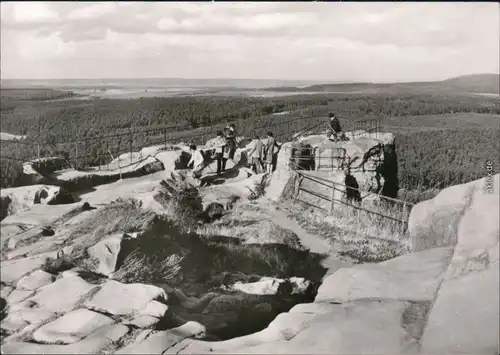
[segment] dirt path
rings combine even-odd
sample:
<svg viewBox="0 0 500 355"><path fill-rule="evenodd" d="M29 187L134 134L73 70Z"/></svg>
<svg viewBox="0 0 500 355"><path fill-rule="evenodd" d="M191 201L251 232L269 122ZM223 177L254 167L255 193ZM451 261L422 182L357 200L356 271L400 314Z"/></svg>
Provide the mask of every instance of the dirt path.
<svg viewBox="0 0 500 355"><path fill-rule="evenodd" d="M319 254L328 254L330 247L329 243L325 240L316 236L310 234L299 225L296 221L289 219L284 211L280 210L276 210L271 212L271 220L281 227L285 229L289 230L293 232L300 238L302 245L310 250L311 252Z"/></svg>
<svg viewBox="0 0 500 355"><path fill-rule="evenodd" d="M296 234L299 238L303 246L309 249L311 252L326 256L326 258L322 260L322 266L328 269L325 277L331 274L340 268L352 266L352 262L340 260L335 256L328 241L315 235L310 234L299 225L296 221L289 219L284 211L278 209L271 212L271 220L282 228L289 230Z"/></svg>

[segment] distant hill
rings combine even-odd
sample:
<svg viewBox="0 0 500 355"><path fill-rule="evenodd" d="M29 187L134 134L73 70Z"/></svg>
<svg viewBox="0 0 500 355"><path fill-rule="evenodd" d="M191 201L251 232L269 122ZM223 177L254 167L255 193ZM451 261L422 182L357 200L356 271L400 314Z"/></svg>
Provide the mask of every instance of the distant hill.
<svg viewBox="0 0 500 355"><path fill-rule="evenodd" d="M435 93L446 94L500 94L500 74L474 74L462 76L441 81L431 82L386 83L356 83L334 84L325 84L313 85L301 88L293 87L270 88L266 90L293 92L327 92L350 93L395 93L416 93L423 94L427 93L431 94Z"/></svg>

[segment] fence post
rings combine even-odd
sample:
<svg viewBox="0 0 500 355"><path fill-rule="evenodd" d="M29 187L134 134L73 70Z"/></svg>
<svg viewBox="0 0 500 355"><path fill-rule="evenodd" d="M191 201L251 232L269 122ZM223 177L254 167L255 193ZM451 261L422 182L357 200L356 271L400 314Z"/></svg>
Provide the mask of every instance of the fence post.
<svg viewBox="0 0 500 355"><path fill-rule="evenodd" d="M37 158L40 159L40 145L41 144L37 143Z"/></svg>
<svg viewBox="0 0 500 355"><path fill-rule="evenodd" d="M407 203L405 202L403 202L403 216L401 226L401 234L403 234L406 228L408 222L407 217Z"/></svg>
<svg viewBox="0 0 500 355"><path fill-rule="evenodd" d="M166 127L163 128L164 144L164 148L166 151L167 143L167 131Z"/></svg>
<svg viewBox="0 0 500 355"><path fill-rule="evenodd" d="M129 150L130 154L129 155L130 159L130 163L132 163L132 150L133 138L133 134L131 129L130 128L129 135Z"/></svg>
<svg viewBox="0 0 500 355"><path fill-rule="evenodd" d="M333 212L334 208L335 190L335 184L332 183L331 195L330 199L329 214L330 216Z"/></svg>
<svg viewBox="0 0 500 355"><path fill-rule="evenodd" d="M84 157L85 155L84 162L84 167L87 167L88 163L88 139L86 139L85 142L85 148Z"/></svg>
<svg viewBox="0 0 500 355"><path fill-rule="evenodd" d="M15 146L16 150L16 156L15 154L16 159L19 159L19 143L16 139L16 148Z"/></svg>
<svg viewBox="0 0 500 355"><path fill-rule="evenodd" d="M102 140L100 139L98 139L99 146L97 150L97 155L98 167L99 171L101 170L102 160L101 162L102 156L101 157L102 145Z"/></svg>
<svg viewBox="0 0 500 355"><path fill-rule="evenodd" d="M79 141L77 140L75 143L75 168L78 169L78 145Z"/></svg>
<svg viewBox="0 0 500 355"><path fill-rule="evenodd" d="M109 150L109 141L106 137L106 152L110 151ZM109 161L106 157L107 163L107 168L109 171Z"/></svg>

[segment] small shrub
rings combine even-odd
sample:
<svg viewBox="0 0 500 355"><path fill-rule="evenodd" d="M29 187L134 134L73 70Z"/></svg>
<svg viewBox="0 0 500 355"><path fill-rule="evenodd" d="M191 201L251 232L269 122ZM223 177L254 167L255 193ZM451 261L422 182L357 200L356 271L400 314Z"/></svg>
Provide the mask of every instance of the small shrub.
<svg viewBox="0 0 500 355"><path fill-rule="evenodd" d="M163 259L160 259L156 256L148 256L135 250L125 258L123 264L118 271L114 273L113 278L121 282L128 283L136 282L147 283L164 283L173 279L178 274L181 269L180 264L184 258L177 255L178 254L173 254Z"/></svg>
<svg viewBox="0 0 500 355"><path fill-rule="evenodd" d="M70 254L66 255L62 255L61 257L51 258L46 258L45 262L41 267L42 270L55 275L62 272L69 270L77 266L75 261Z"/></svg>
<svg viewBox="0 0 500 355"><path fill-rule="evenodd" d="M184 232L189 232L196 229L198 225L198 221L202 220L203 214L202 200L199 194L198 188L193 187L176 190L170 194L165 193L155 196L155 198L163 207L165 216L178 228Z"/></svg>
<svg viewBox="0 0 500 355"><path fill-rule="evenodd" d="M398 199L400 199L408 202L414 204L434 198L440 191L439 189L429 189L425 190L419 189L412 190L400 189L398 192Z"/></svg>
<svg viewBox="0 0 500 355"><path fill-rule="evenodd" d="M265 189L268 182L266 178L265 178L260 182L255 183L254 189L252 190L250 195L248 198L248 200L252 201L258 199L265 194Z"/></svg>
<svg viewBox="0 0 500 355"><path fill-rule="evenodd" d="M65 254L60 255L55 258L47 258L41 268L43 270L47 272L52 274L56 274L78 267L85 270L92 272L96 271L97 263L98 261L94 258L90 257L86 249L78 248L78 247L73 249L71 253Z"/></svg>

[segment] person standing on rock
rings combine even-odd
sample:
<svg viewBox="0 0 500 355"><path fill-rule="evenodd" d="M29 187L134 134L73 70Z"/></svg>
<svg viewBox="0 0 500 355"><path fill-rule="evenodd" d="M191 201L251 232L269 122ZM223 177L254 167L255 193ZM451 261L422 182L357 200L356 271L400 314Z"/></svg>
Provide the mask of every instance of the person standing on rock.
<svg viewBox="0 0 500 355"><path fill-rule="evenodd" d="M331 129L330 133L329 135L331 140L338 141L339 136L341 140L345 140L345 135L342 130L339 119L333 114L335 113L329 113L329 125Z"/></svg>
<svg viewBox="0 0 500 355"><path fill-rule="evenodd" d="M226 129L226 138L228 153L228 159L234 159L234 155L236 150L236 135L235 126L234 124L230 124Z"/></svg>
<svg viewBox="0 0 500 355"><path fill-rule="evenodd" d="M268 132L267 135L267 141L265 145L264 146L264 159L265 169L266 173L272 173L274 166L273 168L274 155L276 152L275 147L279 149L280 147L276 142L272 132Z"/></svg>
<svg viewBox="0 0 500 355"><path fill-rule="evenodd" d="M224 170L225 172L225 167L227 159L225 158L224 157L224 150L226 146L226 141L221 131L217 131L217 136L215 142L215 157L217 161L217 175L220 175Z"/></svg>
<svg viewBox="0 0 500 355"><path fill-rule="evenodd" d="M256 174L260 174L262 171L261 159L262 155L263 145L257 134L254 134L252 140L249 144L246 149L248 153L248 155L251 159L251 165L252 169Z"/></svg>
<svg viewBox="0 0 500 355"><path fill-rule="evenodd" d="M188 169L192 164L193 168L192 170L193 172L193 177L197 179L200 179L202 170L205 168L205 160L203 155L200 150L197 150L197 146L195 145L190 145L190 149L191 157L187 165Z"/></svg>

